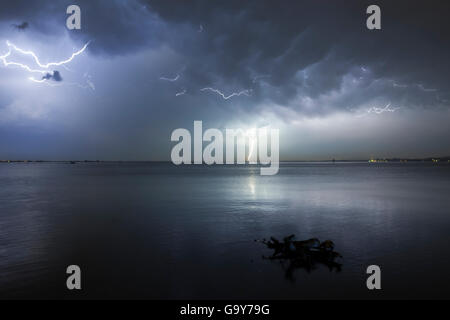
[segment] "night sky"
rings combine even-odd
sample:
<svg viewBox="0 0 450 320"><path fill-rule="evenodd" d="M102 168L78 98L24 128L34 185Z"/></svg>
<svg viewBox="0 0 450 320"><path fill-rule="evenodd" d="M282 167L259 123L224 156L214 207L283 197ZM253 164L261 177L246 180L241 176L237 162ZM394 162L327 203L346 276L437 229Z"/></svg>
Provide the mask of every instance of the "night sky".
<svg viewBox="0 0 450 320"><path fill-rule="evenodd" d="M191 1L88 0L84 1L16 0L2 2L0 10L0 57L8 52L7 40L24 50L33 50L43 63L64 60L89 42L87 49L70 63L52 68L42 84L30 81L28 77L43 78L18 67L6 66L0 59L0 159L85 160L170 160L171 134L174 129L186 128L192 131L194 120L202 120L204 128L249 128L269 126L280 129L280 160L363 159L374 157L422 157L450 155L450 40L449 1L265 1L261 0ZM366 27L366 8L371 4L380 5L382 12L382 30L369 31ZM77 3L82 9L82 29L71 31L66 28L66 7ZM32 64L31 58L15 52L7 59Z"/></svg>

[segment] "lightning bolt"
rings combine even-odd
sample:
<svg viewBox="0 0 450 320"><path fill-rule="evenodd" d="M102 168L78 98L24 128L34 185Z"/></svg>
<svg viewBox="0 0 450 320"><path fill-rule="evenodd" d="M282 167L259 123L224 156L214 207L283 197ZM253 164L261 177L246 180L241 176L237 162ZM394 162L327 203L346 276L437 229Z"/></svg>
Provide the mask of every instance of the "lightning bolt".
<svg viewBox="0 0 450 320"><path fill-rule="evenodd" d="M395 81L391 80L392 83L393 81L393 87L400 88L416 87L420 89L421 91L426 92L437 92L438 90L434 88L427 88L422 84L418 83L418 84L409 85L396 83Z"/></svg>
<svg viewBox="0 0 450 320"><path fill-rule="evenodd" d="M381 113L388 112L394 112L401 108L390 108L391 104L390 103L383 108L374 107L370 108L367 112L370 113L383 114Z"/></svg>
<svg viewBox="0 0 450 320"><path fill-rule="evenodd" d="M14 66L16 66L26 70L31 73L38 73L45 74L49 71L45 70L41 70L33 69L27 65L21 63L15 62L8 62L7 59L12 53L11 49L10 47L8 51L5 55L1 56L0 55L0 59L3 63L5 67Z"/></svg>
<svg viewBox="0 0 450 320"><path fill-rule="evenodd" d="M183 91L176 93L176 95L174 96L178 97L186 94L187 92L187 91L185 88Z"/></svg>
<svg viewBox="0 0 450 320"><path fill-rule="evenodd" d="M393 87L402 88L407 88L408 86L403 84L399 84L395 82L393 82Z"/></svg>
<svg viewBox="0 0 450 320"><path fill-rule="evenodd" d="M66 64L69 63L74 60L74 58L83 53L87 48L90 43L90 41L85 44L80 50L72 54L71 57L65 60L58 62L51 62L46 64L42 64L37 56L34 52L21 49L16 46L8 41L7 42L7 46L24 55L28 55L33 57L34 60L38 66L44 69L48 69L49 67L56 66L61 66Z"/></svg>
<svg viewBox="0 0 450 320"><path fill-rule="evenodd" d="M421 90L425 92L436 92L437 90L438 89L430 88L425 88L424 85L420 84L417 84L417 87Z"/></svg>
<svg viewBox="0 0 450 320"><path fill-rule="evenodd" d="M28 79L33 82L38 83L43 83L47 81L47 79L44 79L38 80L32 77L29 77Z"/></svg>
<svg viewBox="0 0 450 320"><path fill-rule="evenodd" d="M180 75L178 75L174 78L160 77L160 80L168 81L173 82L177 81L180 77Z"/></svg>
<svg viewBox="0 0 450 320"><path fill-rule="evenodd" d="M255 147L256 142L257 142L255 137L251 135L249 135L249 154L247 159L249 162L252 158Z"/></svg>
<svg viewBox="0 0 450 320"><path fill-rule="evenodd" d="M267 78L271 78L271 75L261 75L253 77L252 82L253 83L257 83L261 80Z"/></svg>
<svg viewBox="0 0 450 320"><path fill-rule="evenodd" d="M228 100L234 97L242 96L243 95L247 96L251 96L251 90L245 90L235 93L233 93L227 96L223 93L220 90L208 87L200 90L200 91L204 92L205 91L210 91L216 93L221 96L224 100Z"/></svg>
<svg viewBox="0 0 450 320"><path fill-rule="evenodd" d="M75 82L66 82L63 84L59 84L51 83L46 79L38 80L31 77L27 79L38 84L44 84L50 87L55 87L70 86L74 86L78 87L82 89L90 89L93 91L95 91L95 86L92 82L88 80L87 83L87 85L83 85L79 83Z"/></svg>
<svg viewBox="0 0 450 320"><path fill-rule="evenodd" d="M79 50L75 52L67 59L60 61L56 62L52 62L45 64L43 64L35 53L31 51L24 50L18 47L9 41L6 41L8 52L0 57L0 61L2 61L5 67L15 66L23 69L31 73L36 73L45 74L49 73L49 68L55 66L61 66L65 67L64 65L69 63L73 61L76 57L82 54L87 48L90 42L88 42ZM35 63L42 69L34 69L29 65L18 62L12 61L8 61L7 58L11 56L13 50L19 53L24 55L31 56ZM32 77L27 78L32 82L39 83L43 83L49 81L46 79L41 79L39 80Z"/></svg>

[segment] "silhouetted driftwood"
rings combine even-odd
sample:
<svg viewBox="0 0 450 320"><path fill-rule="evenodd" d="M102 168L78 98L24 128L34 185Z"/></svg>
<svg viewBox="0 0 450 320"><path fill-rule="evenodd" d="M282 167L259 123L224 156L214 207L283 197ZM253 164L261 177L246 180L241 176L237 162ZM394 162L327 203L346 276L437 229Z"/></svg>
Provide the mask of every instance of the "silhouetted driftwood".
<svg viewBox="0 0 450 320"><path fill-rule="evenodd" d="M300 241L295 240L295 235L291 235L280 241L272 236L269 241L264 239L261 241L257 241L266 245L270 249L274 251L272 255L268 257L263 256L264 259L275 260L279 260L286 272L286 278L293 280L293 272L295 269L302 268L309 272L314 269L317 264L322 264L328 267L331 271L336 270L338 273L341 269L342 264L335 261L338 258L343 258L338 252L334 251L334 243L330 240L326 240L322 242L318 239L314 238L308 240ZM285 262L288 262L288 267L285 266Z"/></svg>

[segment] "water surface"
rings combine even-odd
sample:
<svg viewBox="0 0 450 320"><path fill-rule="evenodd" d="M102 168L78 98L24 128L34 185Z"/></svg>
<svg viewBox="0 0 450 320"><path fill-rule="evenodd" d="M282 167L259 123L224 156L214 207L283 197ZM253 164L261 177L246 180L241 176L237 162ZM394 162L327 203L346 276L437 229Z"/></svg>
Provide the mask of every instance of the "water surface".
<svg viewBox="0 0 450 320"><path fill-rule="evenodd" d="M166 163L79 163L74 165L59 163L0 164L0 298L96 298L217 299L392 298L449 298L450 274L450 165L444 164L291 163L282 164L279 175L269 177L260 176L258 167L240 166L176 166ZM280 238L293 233L300 239L316 238L333 240L344 258L342 271L337 273L320 266L311 272L296 270L290 279L285 276L287 265L261 259L270 252L254 240L275 236ZM78 264L82 269L82 293L67 292L65 285L67 265ZM382 268L382 292L369 292L366 288L366 268L373 263Z"/></svg>

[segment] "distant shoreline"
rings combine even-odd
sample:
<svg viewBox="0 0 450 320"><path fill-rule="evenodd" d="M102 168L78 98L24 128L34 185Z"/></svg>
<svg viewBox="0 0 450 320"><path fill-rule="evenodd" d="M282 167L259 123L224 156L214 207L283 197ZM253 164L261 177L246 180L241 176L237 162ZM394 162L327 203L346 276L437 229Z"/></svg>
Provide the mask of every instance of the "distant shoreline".
<svg viewBox="0 0 450 320"><path fill-rule="evenodd" d="M434 158L422 158L424 159L416 158L408 158L374 159L366 159L344 160L285 160L279 162L281 163L351 163L349 162L358 163L409 163L407 162L420 163L426 162L433 163L450 163L450 157L436 157ZM0 160L0 163L60 163L67 164L90 163L171 163L171 161L157 161L135 160Z"/></svg>

